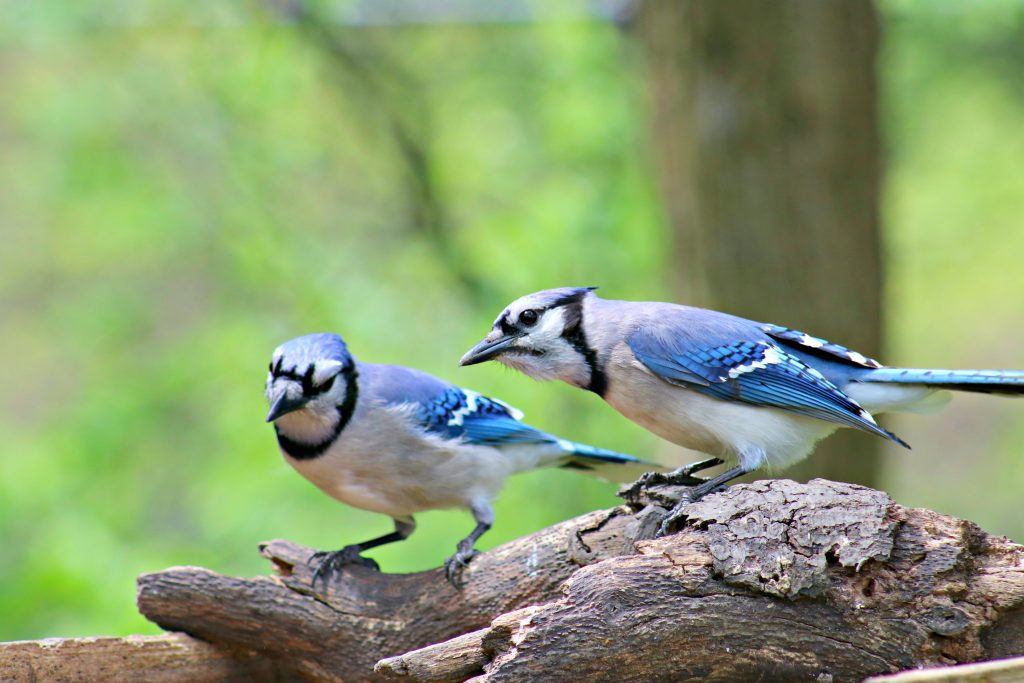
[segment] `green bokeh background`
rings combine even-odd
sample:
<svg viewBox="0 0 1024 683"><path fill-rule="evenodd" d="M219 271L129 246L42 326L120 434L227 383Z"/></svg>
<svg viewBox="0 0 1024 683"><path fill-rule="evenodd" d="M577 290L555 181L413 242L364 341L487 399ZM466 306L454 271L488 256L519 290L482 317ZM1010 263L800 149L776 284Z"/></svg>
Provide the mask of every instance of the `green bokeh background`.
<svg viewBox="0 0 1024 683"><path fill-rule="evenodd" d="M347 75L294 25L256 4L172 2L86 4L56 1L8 4L0 28L0 454L0 639L157 632L133 608L136 574L189 563L239 575L264 573L256 542L280 536L328 550L391 529L389 520L332 502L289 469L277 452L261 391L270 350L286 338L310 331L338 330L363 360L409 364L525 408L531 423L570 438L671 461L688 457L617 415L595 397L559 384L542 386L493 365L458 370L455 362L511 298L546 286L595 284L615 298L669 298L670 236L653 185L641 51L612 24L587 19L577 3L535 4L536 22L336 28L373 69L374 89ZM1024 367L1024 315L1024 5L1018 2L886 0L880 71L886 170L883 206L889 363L906 365ZM1024 403L961 396L939 417L900 417L887 422L916 447L911 453L888 448L883 486L899 501L973 519L989 530L1023 540ZM613 487L561 470L515 478L497 504L498 525L479 543L483 549L588 510L614 504ZM371 552L388 572L436 567L473 524L464 512L425 513L410 541ZM408 175L389 122L397 118L415 132L429 157L428 176L447 219L443 241L413 218Z"/></svg>

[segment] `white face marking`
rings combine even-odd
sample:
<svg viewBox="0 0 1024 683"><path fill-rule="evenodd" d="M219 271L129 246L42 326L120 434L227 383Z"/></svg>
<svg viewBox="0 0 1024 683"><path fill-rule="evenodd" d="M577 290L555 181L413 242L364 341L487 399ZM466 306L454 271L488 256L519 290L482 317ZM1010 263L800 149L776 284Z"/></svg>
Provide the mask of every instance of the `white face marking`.
<svg viewBox="0 0 1024 683"><path fill-rule="evenodd" d="M281 377L276 378L271 375L268 380L266 394L269 403L273 403L283 394L293 399L298 398L302 394L301 385L287 378Z"/></svg>
<svg viewBox="0 0 1024 683"><path fill-rule="evenodd" d="M338 418L336 410L332 410L330 414L315 409L312 401L302 409L286 414L277 420L275 424L285 436L297 441L309 443L316 443L321 441L334 431Z"/></svg>
<svg viewBox="0 0 1024 683"><path fill-rule="evenodd" d="M338 407L344 400L347 389L345 382L336 380L329 389L313 397L301 408L279 418L274 422L284 435L295 440L312 443L322 440L333 431L340 418ZM292 399L299 399L304 395L302 382L291 377L268 374L266 397L271 405L284 394ZM324 359L313 362L312 384L316 387L338 374L343 366L340 361ZM293 368L288 358L283 358L282 367L301 377L308 371L309 365L298 365ZM275 367L283 355L280 348L275 351L272 362Z"/></svg>
<svg viewBox="0 0 1024 683"><path fill-rule="evenodd" d="M508 335L520 335L506 352L494 357L495 361L538 380L552 380L559 379L580 387L586 388L590 383L591 371L586 359L564 336L567 322L566 317L572 306L585 304L587 297L586 291L567 289L560 290L547 290L525 296L512 302L493 325L486 340L494 341ZM519 318L525 310L538 311L538 320L532 325L524 325ZM570 303L553 307L557 297Z"/></svg>
<svg viewBox="0 0 1024 683"><path fill-rule="evenodd" d="M322 384L339 373L344 365L340 362L335 360L320 360L314 366L313 383L318 386Z"/></svg>
<svg viewBox="0 0 1024 683"><path fill-rule="evenodd" d="M543 340L552 340L560 337L564 331L565 327L565 312L563 308L559 307L554 309L549 309L542 314L539 322L535 325L530 334L535 338Z"/></svg>
<svg viewBox="0 0 1024 683"><path fill-rule="evenodd" d="M565 310L561 307L545 310L535 325L524 329L525 334L514 343L512 350L496 357L497 361L538 380L550 380L559 379L580 386L586 386L590 380L590 370L581 354L562 336L565 330ZM524 350L519 353L515 349Z"/></svg>

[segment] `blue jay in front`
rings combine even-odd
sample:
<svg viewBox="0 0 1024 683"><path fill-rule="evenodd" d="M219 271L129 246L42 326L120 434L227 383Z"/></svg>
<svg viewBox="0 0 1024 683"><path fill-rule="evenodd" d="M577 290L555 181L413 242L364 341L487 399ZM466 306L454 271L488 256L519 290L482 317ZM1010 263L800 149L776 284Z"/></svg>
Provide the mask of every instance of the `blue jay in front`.
<svg viewBox="0 0 1024 683"><path fill-rule="evenodd" d="M386 514L394 519L395 532L314 556L320 560L312 582L348 563L378 568L374 560L360 556L362 551L407 538L415 530L414 514L426 510L456 507L469 509L477 525L458 545L456 553L445 563L447 579L457 586L461 570L476 553L473 545L494 523L492 503L510 474L542 467L559 466L587 471L604 478L627 482L652 466L633 457L558 438L521 422L521 413L502 402L447 383L424 372L400 366L363 363L354 359L339 335L326 333L301 336L286 342L274 350L266 383L266 396L271 408L265 420L273 422L281 452L290 465L329 496L358 508Z"/></svg>
<svg viewBox="0 0 1024 683"><path fill-rule="evenodd" d="M673 443L735 462L735 467L692 488L665 520L661 533L683 514L684 506L735 478L759 468L782 469L806 457L818 441L842 426L872 433L909 448L903 440L877 424L872 414L893 410L920 410L936 403L936 391L946 389L1015 395L1024 394L1024 371L887 368L860 353L790 328L757 322L710 310L667 303L605 300L594 295L592 287L544 290L517 299L500 314L487 337L463 355L460 365L470 365L493 359L539 380L558 379L598 394L623 415ZM672 481L674 473L654 476L658 481Z"/></svg>

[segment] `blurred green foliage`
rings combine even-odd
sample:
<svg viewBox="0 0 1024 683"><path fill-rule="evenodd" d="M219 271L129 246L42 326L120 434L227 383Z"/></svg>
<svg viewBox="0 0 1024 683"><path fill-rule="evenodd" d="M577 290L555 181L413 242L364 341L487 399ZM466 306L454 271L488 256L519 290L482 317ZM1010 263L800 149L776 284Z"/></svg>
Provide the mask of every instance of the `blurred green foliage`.
<svg viewBox="0 0 1024 683"><path fill-rule="evenodd" d="M409 364L519 405L537 426L604 447L679 460L682 456L592 397L557 383L543 387L491 365L459 370L454 363L512 297L547 286L601 284L607 297L668 299L669 239L650 173L642 63L636 46L613 25L564 13L529 23L384 27L328 26L341 54L332 52L314 30L253 5L162 2L91 7L66 1L12 5L0 30L0 405L0 459L0 639L156 631L132 607L136 574L189 563L246 576L268 570L255 551L257 541L280 536L328 550L390 529L389 519L341 506L312 487L282 462L265 415L262 385L271 349L285 339L308 331L338 330L363 360ZM892 0L884 4L885 42L880 67L888 163L884 208L891 363L945 366L1023 366L1024 230L1024 5ZM898 500L972 518L992 530L1024 538L1017 509L1024 477L1022 404L970 398L957 401L940 419L903 418L894 425L916 448L910 455L893 452L886 485ZM548 470L513 479L497 506L498 524L479 544L484 548L614 501L613 487L567 472ZM409 541L372 552L388 572L436 567L473 524L464 512L432 512ZM408 135L415 149L403 147L395 131Z"/></svg>

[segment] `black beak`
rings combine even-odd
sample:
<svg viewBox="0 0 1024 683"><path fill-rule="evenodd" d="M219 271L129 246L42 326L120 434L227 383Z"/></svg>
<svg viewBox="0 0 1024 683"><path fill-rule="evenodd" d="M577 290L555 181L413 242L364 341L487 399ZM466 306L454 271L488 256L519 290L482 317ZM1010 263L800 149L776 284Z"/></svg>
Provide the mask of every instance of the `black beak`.
<svg viewBox="0 0 1024 683"><path fill-rule="evenodd" d="M492 359L504 352L522 335L511 335L502 337L492 340L486 338L474 346L462 356L459 362L459 366L468 366L484 362Z"/></svg>
<svg viewBox="0 0 1024 683"><path fill-rule="evenodd" d="M300 409L304 407L308 401L305 397L291 398L286 393L282 393L274 402L266 418L266 422L272 422L285 415Z"/></svg>

